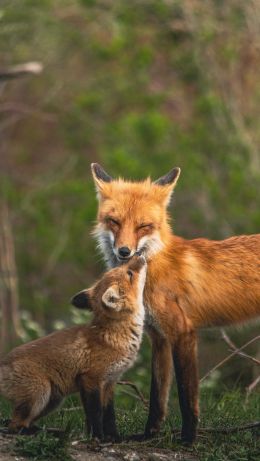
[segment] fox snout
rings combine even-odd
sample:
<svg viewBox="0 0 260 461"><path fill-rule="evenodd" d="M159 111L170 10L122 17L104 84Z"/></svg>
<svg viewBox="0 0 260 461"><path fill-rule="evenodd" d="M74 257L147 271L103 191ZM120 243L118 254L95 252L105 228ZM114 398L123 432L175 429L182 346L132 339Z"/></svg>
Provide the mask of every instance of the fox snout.
<svg viewBox="0 0 260 461"><path fill-rule="evenodd" d="M163 246L158 233L154 233L152 234L143 236L139 239L136 239L133 245L119 243L119 246L114 236L113 237L113 242L111 238L108 243L117 260L121 263L125 263L129 261L133 257L136 255L143 255L147 256L159 252ZM101 234L100 232L99 238Z"/></svg>
<svg viewBox="0 0 260 461"><path fill-rule="evenodd" d="M123 246L123 247L118 248L118 253L120 258L124 258L124 259L129 257L131 253L131 251L127 246Z"/></svg>
<svg viewBox="0 0 260 461"><path fill-rule="evenodd" d="M134 256L136 252L136 248L129 248L129 246L121 246L117 247L115 244L112 248L112 250L116 257L120 262L126 262L128 261Z"/></svg>
<svg viewBox="0 0 260 461"><path fill-rule="evenodd" d="M128 259L131 257L136 256L142 256L141 260L145 261L143 262L145 263L146 261L144 255L145 251L144 248L141 248L135 251L133 250L131 250L127 247L121 247L118 249L118 253L121 258Z"/></svg>

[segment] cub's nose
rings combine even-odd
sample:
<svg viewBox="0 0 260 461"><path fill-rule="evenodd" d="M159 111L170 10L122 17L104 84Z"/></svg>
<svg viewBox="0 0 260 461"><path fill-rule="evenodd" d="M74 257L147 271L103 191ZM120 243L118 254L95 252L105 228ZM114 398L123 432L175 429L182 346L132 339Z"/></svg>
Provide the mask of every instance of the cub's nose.
<svg viewBox="0 0 260 461"><path fill-rule="evenodd" d="M119 256L123 258L127 258L130 255L131 251L128 247L120 247L118 250L118 252Z"/></svg>

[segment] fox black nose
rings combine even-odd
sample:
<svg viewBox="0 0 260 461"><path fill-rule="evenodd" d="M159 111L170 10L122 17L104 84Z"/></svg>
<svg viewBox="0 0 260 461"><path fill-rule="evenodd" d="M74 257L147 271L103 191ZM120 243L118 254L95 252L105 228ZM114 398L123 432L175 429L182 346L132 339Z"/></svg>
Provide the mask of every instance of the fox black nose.
<svg viewBox="0 0 260 461"><path fill-rule="evenodd" d="M130 255L131 251L128 247L120 247L118 250L119 255L124 258L126 258Z"/></svg>

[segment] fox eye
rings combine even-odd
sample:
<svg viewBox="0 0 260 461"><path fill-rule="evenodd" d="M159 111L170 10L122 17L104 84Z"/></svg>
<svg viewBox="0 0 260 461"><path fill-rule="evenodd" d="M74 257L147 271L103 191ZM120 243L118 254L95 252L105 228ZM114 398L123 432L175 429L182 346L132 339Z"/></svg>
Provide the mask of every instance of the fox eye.
<svg viewBox="0 0 260 461"><path fill-rule="evenodd" d="M113 225L119 226L120 224L116 219L109 217L106 218L106 219L108 223L115 224Z"/></svg>
<svg viewBox="0 0 260 461"><path fill-rule="evenodd" d="M130 270L129 271L128 269L127 274L129 277L131 283L133 279L133 275L134 275L132 271Z"/></svg>
<svg viewBox="0 0 260 461"><path fill-rule="evenodd" d="M144 223L138 226L138 230L142 229L145 230L149 230L153 228L153 224L152 223L148 223L146 224Z"/></svg>

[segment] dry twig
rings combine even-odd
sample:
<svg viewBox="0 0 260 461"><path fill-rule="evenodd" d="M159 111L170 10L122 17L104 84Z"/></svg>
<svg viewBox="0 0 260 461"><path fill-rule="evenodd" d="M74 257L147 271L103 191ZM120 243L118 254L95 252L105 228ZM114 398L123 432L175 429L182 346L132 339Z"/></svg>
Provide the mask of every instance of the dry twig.
<svg viewBox="0 0 260 461"><path fill-rule="evenodd" d="M246 403L247 403L249 396L251 393L257 386L260 382L260 374L246 389L246 400L245 398Z"/></svg>
<svg viewBox="0 0 260 461"><path fill-rule="evenodd" d="M254 357L245 353L241 351L239 351L239 349L230 338L224 329L221 329L221 332L223 340L228 344L232 351L237 352L237 355L242 356L240 357L246 358L252 361L253 361L254 364L260 365L260 361Z"/></svg>
<svg viewBox="0 0 260 461"><path fill-rule="evenodd" d="M7 69L0 70L0 81L4 81L25 76L29 74L33 74L36 75L42 72L43 68L42 64L38 62L30 62L19 65L13 66Z"/></svg>
<svg viewBox="0 0 260 461"><path fill-rule="evenodd" d="M1 336L0 349L2 353L4 351L8 343L15 342L15 340L23 335L23 329L21 325L19 314L18 276L17 273L15 257L15 248L14 239L8 206L5 201L1 201L0 206L0 218L1 223L0 232L0 297L1 319Z"/></svg>
<svg viewBox="0 0 260 461"><path fill-rule="evenodd" d="M217 364L203 376L200 380L200 382L202 382L214 371L220 367L225 363L244 349L251 344L256 341L260 339L260 335L258 335L239 348L232 352L232 353L222 360Z"/></svg>
<svg viewBox="0 0 260 461"><path fill-rule="evenodd" d="M139 389L137 385L130 381L129 381L122 380L117 382L118 385L127 386L131 387L135 392L135 394L127 394L137 398L141 401L147 409L149 401L147 400ZM64 408L62 411L66 412L77 411L82 409L82 407L80 406L74 406L76 407Z"/></svg>
<svg viewBox="0 0 260 461"><path fill-rule="evenodd" d="M135 392L138 399L141 400L146 408L148 407L148 400L146 399L145 398L141 391L138 389L137 385L136 385L130 381L126 381L122 380L124 381L118 381L117 384L120 385L126 385L131 387Z"/></svg>
<svg viewBox="0 0 260 461"><path fill-rule="evenodd" d="M255 429L259 427L260 427L260 421L254 421L256 422L249 423L244 425L227 427L227 428L222 427L218 428L208 427L210 428L200 428L198 432L206 432L219 433L228 434L234 432L247 430L251 429Z"/></svg>

